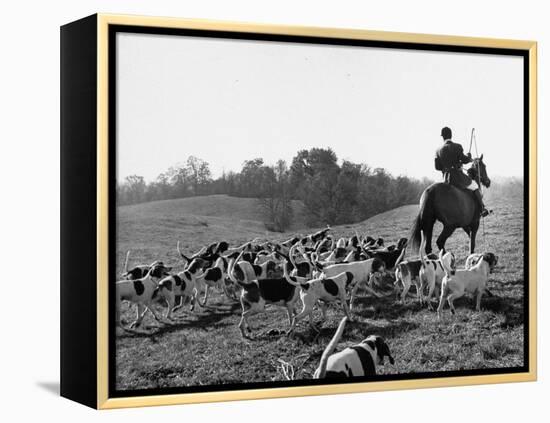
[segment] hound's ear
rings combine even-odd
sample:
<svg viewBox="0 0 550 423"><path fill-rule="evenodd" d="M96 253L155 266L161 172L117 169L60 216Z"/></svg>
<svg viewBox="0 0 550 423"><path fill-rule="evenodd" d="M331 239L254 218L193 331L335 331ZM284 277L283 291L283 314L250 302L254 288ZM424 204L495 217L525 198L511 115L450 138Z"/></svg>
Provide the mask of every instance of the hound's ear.
<svg viewBox="0 0 550 423"><path fill-rule="evenodd" d="M480 157L481 162L483 159L483 152Z"/></svg>
<svg viewBox="0 0 550 423"><path fill-rule="evenodd" d="M374 260L372 264L372 268L373 272L379 272L384 270L385 268L385 264L382 260L378 258L374 258Z"/></svg>

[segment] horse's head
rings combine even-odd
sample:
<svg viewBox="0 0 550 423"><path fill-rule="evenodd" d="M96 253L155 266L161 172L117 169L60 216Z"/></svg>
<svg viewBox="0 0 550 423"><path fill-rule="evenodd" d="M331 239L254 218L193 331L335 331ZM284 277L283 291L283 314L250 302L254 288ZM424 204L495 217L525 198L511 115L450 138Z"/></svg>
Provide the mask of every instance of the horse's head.
<svg viewBox="0 0 550 423"><path fill-rule="evenodd" d="M483 161L483 153L480 157L473 159L472 164L468 171L469 176L476 181L480 182L482 184L489 189L491 182L489 177L488 177L485 163Z"/></svg>

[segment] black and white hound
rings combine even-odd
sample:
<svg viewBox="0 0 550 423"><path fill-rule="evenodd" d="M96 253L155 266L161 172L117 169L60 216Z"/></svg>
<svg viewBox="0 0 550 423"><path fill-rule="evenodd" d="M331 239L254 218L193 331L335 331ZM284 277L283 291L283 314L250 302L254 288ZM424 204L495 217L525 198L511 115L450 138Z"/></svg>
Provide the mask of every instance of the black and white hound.
<svg viewBox="0 0 550 423"><path fill-rule="evenodd" d="M145 264L138 265L133 267L132 269L128 270L128 264L130 253L130 251L127 251L125 262L124 269L121 275L123 279L132 280L139 279L145 277L146 275L153 266L157 264L164 267L167 272L171 271L172 267L165 266L162 261L157 260L150 264L149 265Z"/></svg>
<svg viewBox="0 0 550 423"><path fill-rule="evenodd" d="M332 339L324 351L319 365L314 374L314 379L331 378L345 378L363 376L370 376L376 374L376 366L384 364L384 359L387 355L391 364L394 365L394 359L391 354L390 349L382 337L374 335L369 336L359 344L349 347L338 353L332 354L343 333L347 318L345 316L340 323L336 332Z"/></svg>
<svg viewBox="0 0 550 423"><path fill-rule="evenodd" d="M159 322L163 321L162 317L158 315L151 305L154 299L153 296L157 288L158 281L169 274L163 264L154 264L144 278L139 279L118 281L115 285L115 292L116 312L115 321L117 326L122 327L120 319L120 310L122 301L128 301L136 304L137 318L130 326L130 329L140 325L144 317L147 310L149 310Z"/></svg>
<svg viewBox="0 0 550 423"><path fill-rule="evenodd" d="M231 259L228 273L231 280L242 287L240 300L242 309L241 319L238 326L243 338L247 337L245 331L251 332L248 320L249 316L264 311L266 304L271 304L285 307L287 311L290 326L294 312L294 305L299 297L299 290L293 285L287 282L285 278L274 278L249 280L244 272L242 275L243 279L238 278L234 273L235 262L239 260L240 256L236 259Z"/></svg>
<svg viewBox="0 0 550 423"><path fill-rule="evenodd" d="M166 301L168 308L165 318L173 321L173 313L184 304L176 305L176 298L181 297L185 298L187 297L191 299L191 310L193 310L197 299L198 293L196 289L194 278L189 271L186 270L175 275L169 276L161 280L152 295L152 300L160 300L162 299Z"/></svg>
<svg viewBox="0 0 550 423"><path fill-rule="evenodd" d="M428 302L431 308L430 300L435 292L436 287L440 287L445 273L442 263L443 260L449 267L454 267L455 258L453 254L449 252L445 252L442 256L441 260L436 256L430 255L431 258L425 255L425 240L423 234L421 235L420 254L419 259L413 259L403 260L405 250L402 251L395 265L395 281L396 289L398 284L402 284L401 302L405 303L408 292L413 283L416 287L417 293L417 297L420 303ZM426 285L428 288L428 295L424 298L424 292Z"/></svg>
<svg viewBox="0 0 550 423"><path fill-rule="evenodd" d="M393 272L395 266L398 259L402 252L406 247L408 242L407 238L401 238L398 242L396 246L392 248L388 247L384 249L377 249L375 250L365 249L365 254L370 258L377 258L384 261L385 267L387 271Z"/></svg>
<svg viewBox="0 0 550 423"><path fill-rule="evenodd" d="M325 266L317 262L314 263L319 271L327 278L333 278L343 273L350 272L353 276L353 283L351 287L350 303L349 307L352 309L355 296L360 288L363 288L375 296L380 298L380 295L372 289L369 285L371 278L380 278L385 271L385 265L383 261L377 258L370 258L370 259L349 263L343 263Z"/></svg>
<svg viewBox="0 0 550 423"><path fill-rule="evenodd" d="M351 272L344 272L328 279L325 275L314 279L304 278L296 276L289 276L285 265L284 270L284 278L291 284L300 288L300 297L303 305L301 312L294 316L289 331L290 334L294 329L299 320L309 316L309 322L311 327L316 331L318 331L313 322L313 313L314 307L318 302L321 306L323 317L323 321L326 317L326 305L333 302L340 301L341 305L346 316L351 320L350 310L347 301L347 289L354 281L354 274Z"/></svg>

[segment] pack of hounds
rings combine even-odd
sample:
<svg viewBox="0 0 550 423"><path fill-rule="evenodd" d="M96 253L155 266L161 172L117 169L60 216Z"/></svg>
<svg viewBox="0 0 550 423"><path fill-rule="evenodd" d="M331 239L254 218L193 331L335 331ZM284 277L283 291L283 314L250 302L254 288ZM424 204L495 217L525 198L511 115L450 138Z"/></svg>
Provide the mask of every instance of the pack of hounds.
<svg viewBox="0 0 550 423"><path fill-rule="evenodd" d="M439 294L438 314L440 318L446 301L454 315L454 300L468 293L475 297L476 311L480 311L482 294L492 295L485 286L498 261L498 257L492 253L474 253L467 258L464 268L457 269L454 253L443 250L438 254L425 255L423 236L418 257L405 258L408 239L403 237L395 244L386 246L382 238L363 237L356 234L348 238L335 239L328 228L306 236L297 236L282 242L261 241L257 239L232 248L226 241L214 243L189 256L183 254L178 241L177 250L183 261L183 271L175 272L161 261L128 269L129 251L126 256L123 280L116 282L116 326L126 331L136 331L148 310L161 324L172 324L181 318L177 314L192 312L196 306L206 307L210 290L215 289L225 294L230 301L240 301L242 312L238 327L243 338L252 338L249 317L264 311L267 305L283 306L287 310L289 326L287 335L291 336L300 321L308 317L311 329L318 332L313 320L313 310L320 307L324 322L328 303L339 303L345 315L322 356L313 378L334 378L375 375L377 365L383 365L385 356L394 364L390 349L383 337L371 335L358 344L333 354L343 333L346 321L354 319L352 313L354 302L360 289L375 297L381 297L382 277L393 276L396 301L406 302L411 287L415 285L417 300L431 309L431 299ZM137 317L129 326L123 326L120 316L121 304L124 300L136 305ZM161 314L152 306L156 301L167 305L166 314ZM301 312L295 313L295 304L302 303ZM190 303L190 311L183 310Z"/></svg>

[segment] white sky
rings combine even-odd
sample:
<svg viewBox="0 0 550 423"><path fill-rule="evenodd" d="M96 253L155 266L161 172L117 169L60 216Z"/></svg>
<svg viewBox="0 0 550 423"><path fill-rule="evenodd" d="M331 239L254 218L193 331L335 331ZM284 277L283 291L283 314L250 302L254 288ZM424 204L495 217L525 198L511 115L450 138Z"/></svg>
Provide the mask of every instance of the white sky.
<svg viewBox="0 0 550 423"><path fill-rule="evenodd" d="M214 178L224 170L239 171L244 160L259 157L271 165L281 158L289 163L298 150L314 147L331 147L339 158L388 169L393 174L437 179L441 177L433 168L434 151L443 143L440 134L441 126L451 126L455 140L468 149L471 128L476 127L478 144L488 166L489 176L521 176L523 172L523 65L520 57L267 42L137 34L117 34L117 99L118 181L131 174L143 175L148 182L172 165L184 162L190 154L209 161Z"/></svg>

